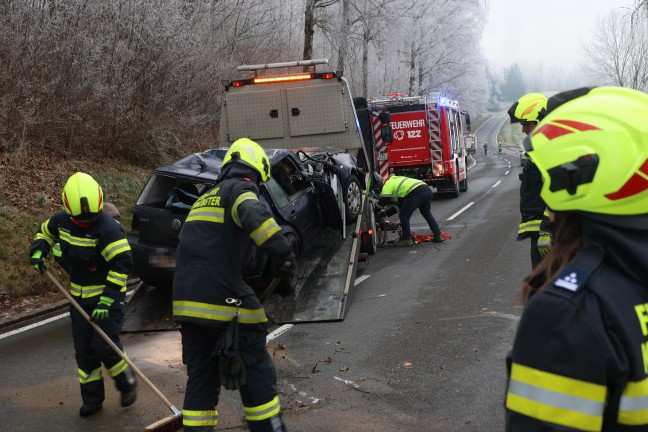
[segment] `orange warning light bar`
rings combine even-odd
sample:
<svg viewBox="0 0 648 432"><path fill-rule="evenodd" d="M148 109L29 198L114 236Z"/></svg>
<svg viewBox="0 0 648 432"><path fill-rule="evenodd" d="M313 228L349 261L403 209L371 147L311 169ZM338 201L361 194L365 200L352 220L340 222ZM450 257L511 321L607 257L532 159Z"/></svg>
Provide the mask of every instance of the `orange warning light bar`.
<svg viewBox="0 0 648 432"><path fill-rule="evenodd" d="M297 81L308 80L312 79L312 74L302 74L300 75L283 76L275 77L259 78L255 78L252 80L254 84L260 84L282 82Z"/></svg>

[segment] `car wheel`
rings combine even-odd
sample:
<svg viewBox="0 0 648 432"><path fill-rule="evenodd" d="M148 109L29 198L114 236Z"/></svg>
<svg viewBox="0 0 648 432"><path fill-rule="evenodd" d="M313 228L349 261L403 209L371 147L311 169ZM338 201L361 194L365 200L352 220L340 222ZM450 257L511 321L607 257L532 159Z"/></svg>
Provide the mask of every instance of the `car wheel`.
<svg viewBox="0 0 648 432"><path fill-rule="evenodd" d="M356 221L360 211L362 199L362 189L359 181L356 176L352 175L349 178L345 193L344 200L345 203L346 217L347 222L352 222Z"/></svg>
<svg viewBox="0 0 648 432"><path fill-rule="evenodd" d="M295 235L290 234L286 234L286 238L289 244L292 249L295 256L295 262L296 266L289 272L283 275L281 279L276 288L277 293L289 293L295 290L297 286L299 271L299 261L300 251L299 242Z"/></svg>

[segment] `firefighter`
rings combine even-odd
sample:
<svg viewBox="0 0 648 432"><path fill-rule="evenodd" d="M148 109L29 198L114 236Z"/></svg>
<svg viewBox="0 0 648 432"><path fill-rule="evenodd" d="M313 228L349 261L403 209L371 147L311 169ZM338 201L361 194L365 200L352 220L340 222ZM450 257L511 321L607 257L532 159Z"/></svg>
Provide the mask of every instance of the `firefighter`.
<svg viewBox="0 0 648 432"><path fill-rule="evenodd" d="M431 241L439 243L444 241L440 228L437 222L431 212L431 201L433 194L427 184L420 180L401 176L396 176L392 175L384 182L378 202L378 206L383 207L389 204L398 205L400 210L399 217L402 229L402 237L394 242L394 245L399 247L406 246L411 246L414 244L410 228L410 219L412 215L417 208L428 224L433 233L433 237Z"/></svg>
<svg viewBox="0 0 648 432"><path fill-rule="evenodd" d="M521 221L518 228L517 240L521 241L530 238L530 253L532 268L536 267L544 255L548 253L551 247L551 240L548 217L546 213L546 205L539 194L542 188L542 176L533 161L529 156L520 175L520 207ZM546 113L547 97L540 93L530 93L522 97L511 106L508 111L511 123L521 123L522 131L528 136L537 124Z"/></svg>
<svg viewBox="0 0 648 432"><path fill-rule="evenodd" d="M280 227L266 208L259 200L259 185L270 178L270 163L263 149L253 141L245 138L235 141L225 155L217 184L195 202L181 231L173 287L173 316L181 325L183 360L187 367L188 379L184 401L183 424L185 431L212 431L218 421L217 409L221 384L227 389L239 389L249 430L253 432L285 431L280 409L274 366L266 348L266 338L269 321L261 304L254 291L243 279L244 270L255 255L255 246L264 249L276 265L278 275L281 269L294 267L295 256ZM238 345L238 352L231 357L222 356L217 348L228 338Z"/></svg>
<svg viewBox="0 0 648 432"><path fill-rule="evenodd" d="M45 258L56 243L60 243L61 260L68 264L63 266L70 278L72 296L112 340L118 347L122 348L119 336L123 325L127 276L132 272L132 261L131 250L121 225L102 210L104 202L102 188L89 174L77 172L67 180L62 193L63 210L56 213L41 225L30 247L30 264L41 273L45 268ZM74 307L70 307L75 354L83 404L80 410L80 417L87 417L101 410L105 395L102 374L102 362L118 388L121 393L121 405L126 408L136 401L136 382L134 373L124 361L93 329L90 325Z"/></svg>
<svg viewBox="0 0 648 432"><path fill-rule="evenodd" d="M519 326L508 365L509 379L506 397L506 430L510 432L557 431L647 431L646 400L648 393L648 311L648 192L646 185L648 159L648 94L639 91L618 87L579 88L549 98L548 114L523 144L546 180L541 193L544 200L555 215L554 244L548 255L525 279L523 293L527 301Z"/></svg>

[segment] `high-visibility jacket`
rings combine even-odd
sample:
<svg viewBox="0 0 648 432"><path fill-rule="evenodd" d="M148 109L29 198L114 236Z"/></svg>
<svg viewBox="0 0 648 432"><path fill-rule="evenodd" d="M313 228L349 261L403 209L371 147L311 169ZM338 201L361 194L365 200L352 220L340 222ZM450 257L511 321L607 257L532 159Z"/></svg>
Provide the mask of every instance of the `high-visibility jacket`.
<svg viewBox="0 0 648 432"><path fill-rule="evenodd" d="M544 220L548 220L545 213L547 207L540 195L541 190L543 185L541 173L535 164L528 158L521 174L520 199L520 206L521 221L518 229L517 240L521 240L533 237L538 237L541 230L541 224Z"/></svg>
<svg viewBox="0 0 648 432"><path fill-rule="evenodd" d="M544 290L533 295L524 310L509 360L509 380L506 398L506 428L507 432L600 431L648 431L648 256L645 246L648 242L648 232L613 230L601 223L587 221L582 226L584 247L577 255Z"/></svg>
<svg viewBox="0 0 648 432"><path fill-rule="evenodd" d="M268 321L264 310L254 291L244 280L244 273L256 254L255 246L263 248L278 266L287 260L294 260L294 254L280 227L267 209L258 199L259 187L252 181L230 177L222 181L199 198L193 205L180 234L173 288L173 316L177 322L190 322L210 326L224 326L233 319L237 310L236 304L228 303L227 299L241 300L238 319L241 325L265 325Z"/></svg>
<svg viewBox="0 0 648 432"><path fill-rule="evenodd" d="M380 194L379 201L379 205L394 204L400 204L405 197L417 189L429 189L426 183L420 180L402 176L390 176L384 183Z"/></svg>
<svg viewBox="0 0 648 432"><path fill-rule="evenodd" d="M64 268L69 274L71 285L71 293L82 305L97 303L102 294L121 302L125 299L127 278L133 270L131 249L120 223L102 211L96 220L86 226L74 224L65 211L59 211L41 225L30 247L30 257L35 250L41 250L46 256L57 241L60 245L61 257L65 262Z"/></svg>

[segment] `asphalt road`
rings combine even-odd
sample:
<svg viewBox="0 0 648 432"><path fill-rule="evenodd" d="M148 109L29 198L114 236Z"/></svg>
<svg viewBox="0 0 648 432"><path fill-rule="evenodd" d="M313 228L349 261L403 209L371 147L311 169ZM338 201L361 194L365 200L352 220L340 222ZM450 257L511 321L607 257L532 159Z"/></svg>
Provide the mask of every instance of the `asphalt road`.
<svg viewBox="0 0 648 432"><path fill-rule="evenodd" d="M521 309L517 302L520 281L530 268L528 242L515 242L518 221L519 158L513 150L499 155L475 154L476 163L469 171L469 190L456 199L434 199L432 209L443 230L453 235L445 244L426 243L407 248L383 247L359 268L358 282L343 322L306 324L284 327L267 345L274 357L286 423L291 431L482 431L503 431L503 401L505 385L505 356L511 345ZM107 379L107 398L102 413L84 420L77 416L80 403L69 318L64 316L23 332L0 334L0 417L3 431L141 431L147 425L172 412L140 382L137 404L127 409L119 408L117 393ZM178 331L124 335L128 355L175 405L181 408L185 379ZM219 430L243 430L242 411L237 392L224 392L219 407ZM417 213L411 221L414 233L430 234L423 218Z"/></svg>

